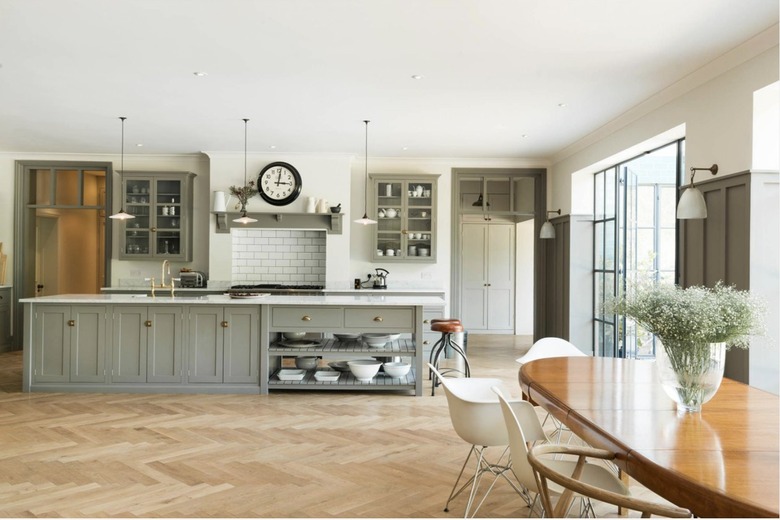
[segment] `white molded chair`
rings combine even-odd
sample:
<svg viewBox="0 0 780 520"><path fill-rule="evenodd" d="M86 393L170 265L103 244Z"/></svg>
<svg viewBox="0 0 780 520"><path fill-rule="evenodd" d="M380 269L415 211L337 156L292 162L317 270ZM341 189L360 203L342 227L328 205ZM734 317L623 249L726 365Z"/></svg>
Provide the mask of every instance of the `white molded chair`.
<svg viewBox="0 0 780 520"><path fill-rule="evenodd" d="M482 476L488 473L495 477L472 514L475 515L499 477L503 477L519 493L524 493L509 479L508 438L500 406L496 397L491 388L501 384L500 379L490 378L444 378L432 364L428 363L428 367L439 380L444 390L452 424L456 433L472 447L468 454L445 505L444 512L449 511L449 503L470 485L471 487L464 517L468 517L475 500ZM457 487L473 453L476 455L474 474L459 488ZM489 447L504 447L503 451L497 462L489 462L485 457L485 450Z"/></svg>
<svg viewBox="0 0 780 520"><path fill-rule="evenodd" d="M516 362L521 365L539 359L558 357L583 357L587 355L570 342L561 338L553 337L545 337L535 342L527 352L522 356L516 359ZM559 421L552 416L547 414L542 424L546 424L547 420L551 420L555 428L557 438L557 442L561 443L562 434L564 430L569 432L569 440L571 440L571 432Z"/></svg>
<svg viewBox="0 0 780 520"><path fill-rule="evenodd" d="M533 360L556 357L565 357L588 356L570 342L561 338L553 337L545 337L535 342L527 352L522 356L516 359L516 362L522 365Z"/></svg>
<svg viewBox="0 0 780 520"><path fill-rule="evenodd" d="M540 446L550 445L534 408L528 401L508 402L498 387L493 387L492 391L496 394L499 400L507 432L512 463L511 470L517 480L529 493L535 493L534 501L529 503L530 511L529 516L533 513L541 493L540 487L528 457L529 445L544 443ZM629 494L627 487L611 472L604 467L591 464L579 464L582 475L582 480L598 488L626 496ZM542 495L543 509L547 516L558 516L567 513L570 502L569 495L563 496L565 488L553 483L547 486L548 497L546 503ZM571 475L578 466L577 462L570 460L554 460L545 458L544 463L555 470L564 474ZM555 510L555 515L549 505L549 493L561 495L565 502L559 501L564 511ZM583 500L583 512L593 512L589 501Z"/></svg>
<svg viewBox="0 0 780 520"><path fill-rule="evenodd" d="M596 467L586 461L587 457L611 461L615 459L614 453L604 450L587 447L577 447L557 445L540 445L531 449L527 457L534 473L544 509L549 516L559 517L565 511L569 498L574 494L613 504L619 507L641 512L643 519L652 515L676 518L691 518L691 511L679 507L641 499L603 487L588 478L587 471L589 467ZM573 470L557 468L559 462L548 457L561 456L577 456L577 461L569 462L574 466ZM565 489L554 510L550 498L550 491L560 492L561 488Z"/></svg>

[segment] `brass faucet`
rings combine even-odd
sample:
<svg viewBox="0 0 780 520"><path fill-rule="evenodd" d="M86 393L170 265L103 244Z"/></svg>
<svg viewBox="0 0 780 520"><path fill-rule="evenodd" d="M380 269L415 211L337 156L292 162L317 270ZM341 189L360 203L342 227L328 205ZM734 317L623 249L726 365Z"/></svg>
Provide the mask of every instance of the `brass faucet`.
<svg viewBox="0 0 780 520"><path fill-rule="evenodd" d="M164 259L162 263L161 270L161 281L159 287L162 289L169 288L171 293L171 297L174 297L174 280L170 276L170 263L168 259ZM169 284L165 283L167 273L169 280Z"/></svg>

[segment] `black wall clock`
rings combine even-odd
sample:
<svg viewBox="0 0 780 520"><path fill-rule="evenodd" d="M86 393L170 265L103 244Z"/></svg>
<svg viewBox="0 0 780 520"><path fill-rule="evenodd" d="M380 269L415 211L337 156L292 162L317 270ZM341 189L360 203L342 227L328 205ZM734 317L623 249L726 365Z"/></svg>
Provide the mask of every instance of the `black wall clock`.
<svg viewBox="0 0 780 520"><path fill-rule="evenodd" d="M297 169L288 163L282 162L274 162L264 167L260 172L257 183L259 192L262 198L271 205L280 206L287 205L297 199L300 194L302 186L302 179Z"/></svg>

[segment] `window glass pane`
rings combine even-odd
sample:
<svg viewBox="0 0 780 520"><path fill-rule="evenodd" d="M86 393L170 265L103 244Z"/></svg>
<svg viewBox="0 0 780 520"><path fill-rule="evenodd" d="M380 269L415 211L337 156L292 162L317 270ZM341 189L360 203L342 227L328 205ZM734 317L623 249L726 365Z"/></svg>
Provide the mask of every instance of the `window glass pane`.
<svg viewBox="0 0 780 520"><path fill-rule="evenodd" d="M30 203L40 205L52 205L51 195L52 183L53 180L52 171L48 169L39 169L37 170L31 170L31 174L35 188L34 196Z"/></svg>
<svg viewBox="0 0 780 520"><path fill-rule="evenodd" d="M459 203L461 212L467 213L482 212L483 208L481 204L474 205L478 200L482 194L482 178L477 179L462 179L459 181L460 189L460 199Z"/></svg>
<svg viewBox="0 0 780 520"><path fill-rule="evenodd" d="M636 255L637 269L643 271L650 271L655 269L655 255L654 238L655 234L653 229L638 229L636 233L637 239L637 248Z"/></svg>
<svg viewBox="0 0 780 520"><path fill-rule="evenodd" d="M660 186L660 195L659 210L660 226L674 228L676 223L676 188L672 185L666 185L664 186Z"/></svg>
<svg viewBox="0 0 780 520"><path fill-rule="evenodd" d="M487 179L486 183L487 197L487 201L491 211L510 211L510 183L509 178L502 178L500 179Z"/></svg>
<svg viewBox="0 0 780 520"><path fill-rule="evenodd" d="M605 222L604 231L604 269L611 270L615 269L615 220L610 220Z"/></svg>
<svg viewBox="0 0 780 520"><path fill-rule="evenodd" d="M605 323L603 327L604 340L603 341L604 355L608 357L616 357L615 340L615 329L613 325Z"/></svg>
<svg viewBox="0 0 780 520"><path fill-rule="evenodd" d="M674 271L675 267L675 229L661 229L659 237L658 268L662 270L669 270Z"/></svg>
<svg viewBox="0 0 780 520"><path fill-rule="evenodd" d="M615 290L614 286L615 280L615 274L607 272L608 273L604 273L604 290L603 301L605 302L613 300L615 296ZM603 313L604 321L611 323L613 323L615 318L613 314L609 314Z"/></svg>
<svg viewBox="0 0 780 520"><path fill-rule="evenodd" d="M59 205L80 205L80 196L79 171L75 170L56 170L56 191L54 204Z"/></svg>
<svg viewBox="0 0 780 520"><path fill-rule="evenodd" d="M616 173L616 168L612 168L606 171L604 190L605 188L604 203L604 212L605 216L610 217L615 216L615 195Z"/></svg>
<svg viewBox="0 0 780 520"><path fill-rule="evenodd" d="M90 206L99 206L103 207L105 204L105 171L83 171L83 204Z"/></svg>
<svg viewBox="0 0 780 520"><path fill-rule="evenodd" d="M603 356L604 354L603 331L603 326L602 322L596 321L594 324L594 344L596 355Z"/></svg>
<svg viewBox="0 0 780 520"><path fill-rule="evenodd" d="M655 220L655 187L652 185L644 185L637 188L637 225L644 227L653 227Z"/></svg>
<svg viewBox="0 0 780 520"><path fill-rule="evenodd" d="M594 305L594 316L598 319L603 319L604 315L603 309L604 299L604 273L600 272L596 272L594 275L594 298L595 296Z"/></svg>
<svg viewBox="0 0 780 520"><path fill-rule="evenodd" d="M516 212L533 214L535 206L534 199L535 179L532 177L520 177L513 179L513 197L514 211Z"/></svg>
<svg viewBox="0 0 780 520"><path fill-rule="evenodd" d="M604 269L603 237L604 229L604 222L596 222L594 226L594 269Z"/></svg>
<svg viewBox="0 0 780 520"><path fill-rule="evenodd" d="M594 200L594 215L596 219L602 219L604 216L604 182L605 172L600 172L595 175Z"/></svg>

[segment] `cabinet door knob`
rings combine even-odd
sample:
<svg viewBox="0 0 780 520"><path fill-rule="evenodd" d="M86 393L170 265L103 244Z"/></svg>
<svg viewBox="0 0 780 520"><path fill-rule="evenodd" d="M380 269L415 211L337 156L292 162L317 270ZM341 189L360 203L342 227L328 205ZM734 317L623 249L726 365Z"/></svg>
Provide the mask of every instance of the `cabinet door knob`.
<svg viewBox="0 0 780 520"><path fill-rule="evenodd" d="M145 326L148 327L152 327L152 321L150 320L146 320L144 323Z"/></svg>
<svg viewBox="0 0 780 520"><path fill-rule="evenodd" d="M149 230L152 232L156 232L157 230L157 228L155 227L153 227Z"/></svg>
<svg viewBox="0 0 780 520"><path fill-rule="evenodd" d="M228 321L223 321L222 320L221 325L223 328L228 328L229 325Z"/></svg>
<svg viewBox="0 0 780 520"><path fill-rule="evenodd" d="M425 324L429 324L430 322L430 320L427 320L427 319L422 322Z"/></svg>
<svg viewBox="0 0 780 520"><path fill-rule="evenodd" d="M75 325L75 320L68 320L67 325L71 327L74 327Z"/></svg>
<svg viewBox="0 0 780 520"><path fill-rule="evenodd" d="M311 317L307 315L305 315L300 319L303 321L311 321Z"/></svg>
<svg viewBox="0 0 780 520"><path fill-rule="evenodd" d="M377 316L373 318L374 323L375 322L383 322L383 318L381 316Z"/></svg>
<svg viewBox="0 0 780 520"><path fill-rule="evenodd" d="M430 342L428 340L424 340L423 343L423 345L428 345Z"/></svg>

